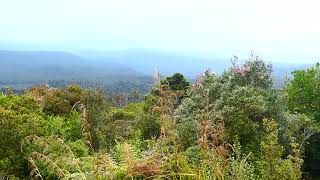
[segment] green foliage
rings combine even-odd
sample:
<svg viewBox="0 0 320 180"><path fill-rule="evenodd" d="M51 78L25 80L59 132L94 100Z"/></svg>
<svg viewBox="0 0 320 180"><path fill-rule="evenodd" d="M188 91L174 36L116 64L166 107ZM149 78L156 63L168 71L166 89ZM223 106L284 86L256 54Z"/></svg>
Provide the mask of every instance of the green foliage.
<svg viewBox="0 0 320 180"><path fill-rule="evenodd" d="M82 124L80 114L74 111L73 111L67 116L69 117L48 116L46 119L48 123L46 133L47 131L47 135L57 135L65 140L70 141L74 141L80 139L81 139L82 135L81 131L82 127Z"/></svg>
<svg viewBox="0 0 320 180"><path fill-rule="evenodd" d="M263 153L261 158L256 162L257 166L258 175L259 179L300 179L301 175L301 166L303 162L298 148L296 143L292 143L292 153L286 158L288 159L283 160L282 157L284 151L283 147L278 142L278 131L276 122L272 120L264 119L263 122L267 135L266 139L261 144L262 151Z"/></svg>
<svg viewBox="0 0 320 180"><path fill-rule="evenodd" d="M185 92L190 88L190 84L185 78L182 74L178 73L173 74L172 76L166 77L166 79L162 81L163 85L164 83L168 83L171 90L176 91L180 91Z"/></svg>
<svg viewBox="0 0 320 180"><path fill-rule="evenodd" d="M112 110L108 115L107 113L105 128L102 130L105 134L106 142L108 147L114 146L117 140L122 141L127 140L134 137L136 123L134 114L131 112L121 109L115 109L117 110Z"/></svg>
<svg viewBox="0 0 320 180"><path fill-rule="evenodd" d="M227 179L238 180L251 180L255 179L254 176L254 167L251 163L250 165L249 159L251 154L246 155L248 156L243 156L241 153L241 147L239 143L236 143L233 147L233 153L230 158L229 161L228 170Z"/></svg>
<svg viewBox="0 0 320 180"><path fill-rule="evenodd" d="M175 117L176 123L179 139L181 139L181 145L186 148L196 145L199 138L199 124L204 107L204 103L208 97L206 97L207 93L205 90L209 88L209 84L213 84L215 80L215 76L208 73L210 72L206 72L204 76L201 78L192 91L190 91L188 97L183 100L180 106L176 109L175 113ZM209 100L211 96L211 91L209 91Z"/></svg>
<svg viewBox="0 0 320 180"><path fill-rule="evenodd" d="M245 149L250 148L248 151L251 151L251 148L255 148L255 145L259 144L260 138L260 126L262 118L266 114L267 110L267 102L266 95L264 91L258 88L250 87L236 87L230 92L226 91L222 93L220 98L216 103L216 111L221 113L224 118L225 125L229 135L229 139L234 139L239 138L240 143L244 146Z"/></svg>
<svg viewBox="0 0 320 180"><path fill-rule="evenodd" d="M106 113L110 111L111 106L109 102L106 100L105 93L104 94L101 90L89 89L85 91L85 95L82 103L84 108L79 108L83 110L82 111L82 112L86 111L86 114L82 113L83 117L82 119L83 123L87 125L88 128L86 129L86 133L91 135L91 139L93 148L97 150L101 145L102 147L104 142L103 139L104 139L103 135L103 131L100 130L100 128L104 128L104 126L106 119Z"/></svg>
<svg viewBox="0 0 320 180"><path fill-rule="evenodd" d="M82 100L84 92L83 91L80 87L80 86L75 85L71 85L67 87L62 89L57 89L45 87L35 87L31 89L27 92L28 95L33 97L42 103L44 112L49 115L67 115L71 110L74 105Z"/></svg>
<svg viewBox="0 0 320 180"><path fill-rule="evenodd" d="M204 107L203 104L206 98L205 96L208 92L209 107L215 111L215 114L218 114L222 116L226 125L226 129L230 140L239 139L241 144L247 152L257 148L261 139L261 121L263 117L273 116L277 116L272 108L273 104L272 105L273 98L269 92L272 85L271 74L271 66L265 64L262 60L257 57L251 57L246 63L241 66L235 64L230 69L220 76L212 74L208 71L198 80L193 89L188 96L177 109L176 115L178 132L182 137L184 146L190 146L191 144L196 142L197 133L194 131L197 131L195 124L199 122L200 117L199 115ZM190 129L190 125L195 128Z"/></svg>
<svg viewBox="0 0 320 180"><path fill-rule="evenodd" d="M2 93L0 96L1 101L0 112L0 153L0 174L8 175L12 174L13 175L21 176L23 174L24 164L25 162L20 152L20 142L24 137L32 134L43 135L45 132L45 127L46 123L41 113L40 108L33 99L25 96L3 95Z"/></svg>
<svg viewBox="0 0 320 180"><path fill-rule="evenodd" d="M182 147L186 148L188 147L192 147L198 141L199 137L198 133L199 131L198 124L196 120L190 119L186 119L180 123L177 124L177 128L180 144L181 142Z"/></svg>
<svg viewBox="0 0 320 180"><path fill-rule="evenodd" d="M230 79L232 85L234 83L241 86L250 86L259 87L263 89L270 89L272 86L273 80L272 82L271 76L272 68L271 64L266 64L261 58L257 56L251 55L247 61L241 66L236 65L237 58L234 59L234 63L233 67L230 68L230 74L231 78Z"/></svg>
<svg viewBox="0 0 320 180"><path fill-rule="evenodd" d="M295 131L299 133L298 139L298 143L308 144L305 150L306 161L310 161L320 159L318 142L319 137L318 132L319 132L320 114L319 108L320 108L319 100L320 96L320 64L318 63L312 67L305 70L297 70L292 73L293 79L289 81L287 85L284 89L286 96L286 101L288 109L294 112L303 113L311 119L302 116L294 125L300 128L295 128ZM308 142L309 137L311 137L310 141Z"/></svg>
<svg viewBox="0 0 320 180"><path fill-rule="evenodd" d="M190 165L190 166L197 167L199 166L201 162L200 151L200 147L198 146L191 146L193 147L189 147L184 153L185 156L187 160Z"/></svg>
<svg viewBox="0 0 320 180"><path fill-rule="evenodd" d="M173 153L168 157L162 166L162 170L164 171L164 174L162 178L172 179L176 180L177 179L196 179L197 177L197 173L189 164L186 158L183 154L175 153Z"/></svg>
<svg viewBox="0 0 320 180"><path fill-rule="evenodd" d="M14 111L17 114L25 114L32 113L41 114L42 110L40 106L37 104L36 100L27 96L18 96L10 94L6 95L0 93L0 107L2 107L6 109Z"/></svg>
<svg viewBox="0 0 320 180"><path fill-rule="evenodd" d="M306 115L302 114L296 114L288 113L289 112L285 113L285 118L286 128L284 129L278 129L282 131L282 137L286 144L290 144L291 142L295 142L299 144L300 144L300 149L304 149L304 145L307 145L308 143L309 138L319 131L317 123L312 119L308 118Z"/></svg>
<svg viewBox="0 0 320 180"><path fill-rule="evenodd" d="M142 114L142 117L141 115L137 125L140 131L142 139L148 139L155 138L160 136L160 124L156 116L151 113L144 113L146 114Z"/></svg>
<svg viewBox="0 0 320 180"><path fill-rule="evenodd" d="M107 166L114 167L112 160L108 159L100 159L100 162L97 160L102 157L98 157L92 156L93 157L81 156L83 155L87 155L88 149L85 143L79 141L70 145L66 144L63 140L56 136L50 136L45 138L36 136L29 136L24 139L22 143L21 148L24 153L24 155L29 162L30 174L31 178L52 179L62 179L77 178L84 179L87 177L93 178L98 169L100 173L109 174L105 168L103 173L101 167L102 166Z"/></svg>
<svg viewBox="0 0 320 180"><path fill-rule="evenodd" d="M159 137L160 135L160 130L159 113L154 111L153 110L154 106L156 106L156 104L159 98L158 96L155 96L151 94L150 94L146 96L143 104L142 105L143 113L140 120L139 119L138 125L143 139L149 139L155 137Z"/></svg>
<svg viewBox="0 0 320 180"><path fill-rule="evenodd" d="M143 99L138 92L132 93L127 100L124 95L115 96L111 99L107 99L103 91L89 88L83 89L76 85L56 89L43 86L30 89L25 95L0 94L0 175L34 179L192 179L241 180L264 179L300 179L302 174L301 169L303 162L302 157L304 152L317 152L316 146L309 147L308 139L318 132L316 97L317 88L313 88L310 84L316 84L318 67L302 72L295 72L295 79L285 88L285 96L278 89L273 89L271 75L271 66L263 62L260 58L252 56L242 65L237 65L235 61L232 67L220 75L206 71L192 87L181 74L177 73L162 80L157 71L156 83L149 94L145 96L143 102L137 102ZM299 100L309 98L306 104L300 107ZM299 91L299 87L306 88L306 95ZM284 103L288 104L289 110L300 112L296 113L289 112ZM115 108L109 100L114 100ZM296 95L301 96L297 100ZM128 99L131 103L126 104Z"/></svg>
<svg viewBox="0 0 320 180"><path fill-rule="evenodd" d="M320 121L320 113L318 110L320 107L319 101L320 95L320 80L319 82L320 74L320 64L316 64L315 66L310 68L306 70L297 70L293 72L293 80L289 82L285 90L287 94L287 104L290 110L306 114L307 115L312 118L314 118L318 121Z"/></svg>

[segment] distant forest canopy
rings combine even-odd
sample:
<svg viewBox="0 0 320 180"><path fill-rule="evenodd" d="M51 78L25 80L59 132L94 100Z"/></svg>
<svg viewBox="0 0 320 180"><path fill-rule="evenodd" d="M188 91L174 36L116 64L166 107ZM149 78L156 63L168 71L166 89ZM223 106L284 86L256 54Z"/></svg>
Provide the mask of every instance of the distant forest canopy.
<svg viewBox="0 0 320 180"><path fill-rule="evenodd" d="M78 55L70 53L64 52L34 51L12 51L0 50L0 89L4 90L4 88L10 87L14 89L18 92L36 85L48 85L52 87L63 87L75 83L85 87L103 88L111 94L119 94L128 95L134 91L138 91L142 94L146 94L153 82L153 77L156 67L159 66L163 76L171 75L177 72L182 73L188 80L192 82L203 73L206 69L210 69L212 72L221 74L227 68L232 64L230 59L213 58L213 59L184 56L158 52L139 51L121 51L117 52L82 54ZM288 75L295 69L303 69L311 65L302 64L283 64L275 63L273 66L273 77L275 81L275 86L281 86ZM243 62L246 60L240 59L239 62Z"/></svg>
<svg viewBox="0 0 320 180"><path fill-rule="evenodd" d="M155 72L154 83L144 96L135 91L126 98L118 94L109 100L102 89L84 88L74 84L57 88L45 86L35 86L18 95L9 91L0 94L0 176L9 179L122 179L147 179L242 180L276 180L280 179L293 180L319 177L320 147L320 79L320 63L305 70L296 70L292 72L292 78L282 88L275 88L272 77L272 66L256 56L250 56L245 63L237 63L235 58L231 66L219 75L207 70L191 84L181 72L161 78L159 68Z"/></svg>

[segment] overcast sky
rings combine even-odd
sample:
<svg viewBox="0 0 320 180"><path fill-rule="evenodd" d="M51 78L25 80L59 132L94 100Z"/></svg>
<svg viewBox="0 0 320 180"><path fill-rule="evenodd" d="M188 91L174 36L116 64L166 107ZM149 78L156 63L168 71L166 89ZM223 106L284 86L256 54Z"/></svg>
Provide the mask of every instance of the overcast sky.
<svg viewBox="0 0 320 180"><path fill-rule="evenodd" d="M320 3L316 0L195 0L0 0L0 49L7 49L71 50L117 50L137 48L142 49L149 49L189 54L195 53L200 54L210 54L215 56L248 55L252 49L258 54L271 61L305 61L312 62L320 59Z"/></svg>

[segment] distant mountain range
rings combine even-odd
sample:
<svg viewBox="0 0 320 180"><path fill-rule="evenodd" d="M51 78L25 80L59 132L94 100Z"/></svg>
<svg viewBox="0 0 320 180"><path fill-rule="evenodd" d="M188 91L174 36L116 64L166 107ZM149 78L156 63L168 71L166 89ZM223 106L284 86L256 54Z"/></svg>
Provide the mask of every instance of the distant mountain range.
<svg viewBox="0 0 320 180"><path fill-rule="evenodd" d="M147 75L154 74L156 67L158 66L162 75L169 75L178 71L188 77L193 78L200 75L207 69L209 69L214 72L220 73L231 65L231 61L226 59L216 58L208 58L186 55L182 55L171 53L167 53L155 51L133 50L128 50L124 51L107 52L93 53L82 53L82 56L90 59L94 59L98 61L116 63L132 68L137 71L143 73Z"/></svg>
<svg viewBox="0 0 320 180"><path fill-rule="evenodd" d="M98 61L86 59L70 53L62 52L29 51L0 51L0 83L5 84L33 84L37 82L44 82L54 80L90 80L101 81L107 83L112 83L113 81L125 79L133 79L144 75L130 68L110 62Z"/></svg>
<svg viewBox="0 0 320 180"><path fill-rule="evenodd" d="M0 50L0 88L9 85L15 87L24 87L39 83L55 80L88 80L101 82L110 85L115 82L119 81L138 80L142 78L151 79L156 67L159 67L163 75L169 75L175 72L180 72L184 74L189 78L194 79L201 74L204 70L209 69L215 72L220 73L231 65L231 60L214 58L198 58L196 57L149 51L124 51L100 53L80 53L76 54L65 52L33 51L14 51ZM278 83L283 81L284 77L288 75L295 69L305 68L311 65L299 64L286 64L274 63L274 77Z"/></svg>

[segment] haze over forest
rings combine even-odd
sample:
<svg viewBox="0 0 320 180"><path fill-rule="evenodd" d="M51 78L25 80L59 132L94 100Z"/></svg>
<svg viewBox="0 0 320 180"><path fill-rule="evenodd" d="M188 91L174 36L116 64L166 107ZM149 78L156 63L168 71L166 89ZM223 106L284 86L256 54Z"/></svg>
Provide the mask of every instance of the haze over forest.
<svg viewBox="0 0 320 180"><path fill-rule="evenodd" d="M148 179L189 180L306 180L320 179L320 24L320 3L315 0L271 0L265 1L247 0L53 0L0 0L0 179L23 179L40 180L47 179L106 180Z"/></svg>

